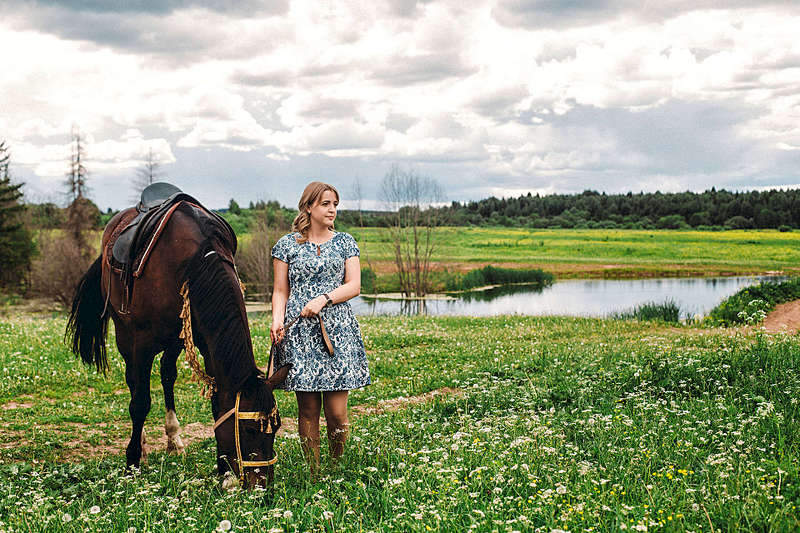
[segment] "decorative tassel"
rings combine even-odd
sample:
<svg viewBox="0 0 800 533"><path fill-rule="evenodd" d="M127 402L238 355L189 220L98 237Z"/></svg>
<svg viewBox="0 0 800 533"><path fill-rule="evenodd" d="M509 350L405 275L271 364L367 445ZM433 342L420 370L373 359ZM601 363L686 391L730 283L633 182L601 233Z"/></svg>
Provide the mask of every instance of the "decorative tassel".
<svg viewBox="0 0 800 533"><path fill-rule="evenodd" d="M198 360L193 340L191 321L191 314L188 285L185 281L180 292L183 299L183 306L180 315L183 326L179 337L183 339L187 362L192 370L192 376L191 381L197 382L200 386L200 395L206 398L210 398L216 390L216 384L214 378L208 375L201 367Z"/></svg>

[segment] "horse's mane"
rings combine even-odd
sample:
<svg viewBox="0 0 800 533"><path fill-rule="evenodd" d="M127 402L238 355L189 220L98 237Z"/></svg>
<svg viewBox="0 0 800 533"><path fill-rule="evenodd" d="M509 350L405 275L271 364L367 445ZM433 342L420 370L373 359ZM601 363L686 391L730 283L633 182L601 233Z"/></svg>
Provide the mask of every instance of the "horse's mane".
<svg viewBox="0 0 800 533"><path fill-rule="evenodd" d="M186 265L184 276L188 286L193 318L206 331L211 332L207 342L213 350L214 367L223 372L223 376L215 376L218 383L224 382L236 392L251 386L250 378L261 374L255 362L246 312L238 279L231 265L226 268L226 262L233 257L236 245L235 234L211 216L197 216L189 210L183 211L196 220L205 239L196 252ZM212 354L203 354L209 358Z"/></svg>

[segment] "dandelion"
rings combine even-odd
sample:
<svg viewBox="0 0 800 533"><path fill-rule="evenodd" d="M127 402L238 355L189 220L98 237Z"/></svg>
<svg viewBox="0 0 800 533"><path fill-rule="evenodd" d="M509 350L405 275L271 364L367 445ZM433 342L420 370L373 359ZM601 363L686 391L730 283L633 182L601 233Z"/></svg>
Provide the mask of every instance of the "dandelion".
<svg viewBox="0 0 800 533"><path fill-rule="evenodd" d="M228 520L224 518L219 524L217 531L221 532L225 532L230 531L232 527L232 523Z"/></svg>
<svg viewBox="0 0 800 533"><path fill-rule="evenodd" d="M61 518L62 518L62 522L67 523L71 521L72 521L72 516L68 513L64 513Z"/></svg>
<svg viewBox="0 0 800 533"><path fill-rule="evenodd" d="M96 505L94 505L89 509L90 514L96 514L100 513L100 507Z"/></svg>
<svg viewBox="0 0 800 533"><path fill-rule="evenodd" d="M334 515L334 513L326 510L327 511L323 511L322 516L324 520L329 520L333 519Z"/></svg>
<svg viewBox="0 0 800 533"><path fill-rule="evenodd" d="M128 528L127 533L135 533L137 532L137 528L132 526Z"/></svg>
<svg viewBox="0 0 800 533"><path fill-rule="evenodd" d="M284 519L290 519L294 516L293 515L292 511L288 510L285 510L282 515Z"/></svg>

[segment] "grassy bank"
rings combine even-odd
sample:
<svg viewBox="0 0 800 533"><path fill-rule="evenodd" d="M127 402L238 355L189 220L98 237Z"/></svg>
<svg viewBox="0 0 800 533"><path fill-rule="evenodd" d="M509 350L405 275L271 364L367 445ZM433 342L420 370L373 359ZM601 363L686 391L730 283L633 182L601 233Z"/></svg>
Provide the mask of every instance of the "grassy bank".
<svg viewBox="0 0 800 533"><path fill-rule="evenodd" d="M706 322L713 325L759 324L777 305L787 302L800 299L800 276L784 281L767 281L742 289L724 300L710 312Z"/></svg>
<svg viewBox="0 0 800 533"><path fill-rule="evenodd" d="M434 256L437 268L466 271L487 264L517 268L539 268L556 274L559 278L576 277L612 278L748 274L779 270L796 271L800 269L800 232L781 233L776 230L709 232L692 231L596 230L557 229L543 230L504 228L439 228L435 233L439 243ZM358 240L362 250L362 257L374 263L379 274L390 271L392 258L386 235L378 228L355 228L350 230Z"/></svg>
<svg viewBox="0 0 800 533"><path fill-rule="evenodd" d="M531 317L465 318L362 318L374 385L352 393L351 406L364 406L451 386L458 393L392 411L354 415L352 439L341 466L324 465L321 480L308 480L296 437L280 434L274 499L268 503L260 493L220 493L213 469L213 439L194 439L185 457L166 456L157 449L139 477L123 478L124 442L129 430L126 392L119 355L111 349L111 373L106 379L78 365L61 344L64 316L12 319L0 320L0 481L0 531L135 531L214 530L226 519L236 530L291 531L591 531L648 530L736 531L797 529L800 371L800 343L796 338L712 329L690 329L622 321ZM209 424L210 406L199 397L182 362L176 391L180 422ZM153 408L147 426L151 443L162 433L163 405L158 375L153 371ZM254 342L262 364L266 360L267 321L253 322ZM297 413L291 395L278 393L282 415Z"/></svg>

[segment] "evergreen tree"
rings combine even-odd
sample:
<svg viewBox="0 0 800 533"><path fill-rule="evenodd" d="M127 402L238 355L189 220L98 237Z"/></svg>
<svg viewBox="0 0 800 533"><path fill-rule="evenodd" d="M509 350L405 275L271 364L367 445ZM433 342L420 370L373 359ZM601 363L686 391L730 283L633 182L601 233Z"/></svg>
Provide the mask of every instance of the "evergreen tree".
<svg viewBox="0 0 800 533"><path fill-rule="evenodd" d="M9 170L10 154L4 140L0 144L0 286L9 287L18 287L25 278L30 266L31 258L34 252L34 246L31 234L20 222L20 215L24 209L24 205L20 201L23 195L21 191L22 183L12 184Z"/></svg>

